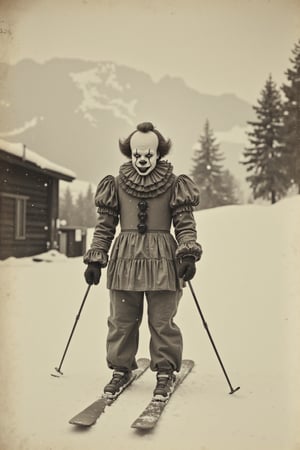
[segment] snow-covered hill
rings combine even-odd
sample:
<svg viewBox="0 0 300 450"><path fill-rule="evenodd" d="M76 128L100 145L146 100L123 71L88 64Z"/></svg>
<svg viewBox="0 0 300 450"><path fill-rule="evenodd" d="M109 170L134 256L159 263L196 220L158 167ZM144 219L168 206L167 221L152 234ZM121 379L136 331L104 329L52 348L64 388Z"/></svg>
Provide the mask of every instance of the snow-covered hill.
<svg viewBox="0 0 300 450"><path fill-rule="evenodd" d="M240 391L231 396L228 388L188 289L184 293L177 319L184 336L184 357L195 359L196 367L168 404L155 432L141 435L131 430L130 425L150 398L155 380L154 374L149 371L112 406L89 432L80 432L68 424L68 419L95 398L110 375L105 363L106 324L109 305L104 273L100 286L92 288L63 366L64 376L58 379L50 376L60 359L86 289L81 258L53 258L53 263L33 262L31 258L11 259L1 262L1 419L0 450L94 450L102 447L117 450L183 450L296 450L300 444L299 420L300 416L299 391L300 367L299 349L300 317L299 295L300 239L300 196L295 196L271 206L247 205L218 208L196 213L199 239L205 249L193 285L212 334L233 385L241 385ZM142 326L139 356L148 356L149 335L145 316Z"/></svg>

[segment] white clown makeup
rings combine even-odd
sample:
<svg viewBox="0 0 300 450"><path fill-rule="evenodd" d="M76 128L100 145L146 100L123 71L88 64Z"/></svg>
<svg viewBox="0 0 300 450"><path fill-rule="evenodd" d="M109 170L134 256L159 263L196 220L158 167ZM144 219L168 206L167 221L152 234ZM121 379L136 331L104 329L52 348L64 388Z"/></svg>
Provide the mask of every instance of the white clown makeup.
<svg viewBox="0 0 300 450"><path fill-rule="evenodd" d="M132 165L139 175L144 176L149 175L156 166L159 155L157 150L158 146L158 138L156 134L151 131L146 133L138 131L133 134L130 140L131 153Z"/></svg>

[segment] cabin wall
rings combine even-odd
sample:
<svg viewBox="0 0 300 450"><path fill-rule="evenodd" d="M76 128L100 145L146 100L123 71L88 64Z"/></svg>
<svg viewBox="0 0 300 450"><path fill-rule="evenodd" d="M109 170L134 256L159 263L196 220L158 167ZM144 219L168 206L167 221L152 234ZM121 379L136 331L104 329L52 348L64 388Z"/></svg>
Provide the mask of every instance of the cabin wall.
<svg viewBox="0 0 300 450"><path fill-rule="evenodd" d="M0 185L0 260L12 256L18 257L29 256L43 252L56 245L57 239L56 222L58 210L58 179L49 176L39 172L1 160ZM16 218L21 215L25 215L25 230L22 230L22 217L19 226Z"/></svg>

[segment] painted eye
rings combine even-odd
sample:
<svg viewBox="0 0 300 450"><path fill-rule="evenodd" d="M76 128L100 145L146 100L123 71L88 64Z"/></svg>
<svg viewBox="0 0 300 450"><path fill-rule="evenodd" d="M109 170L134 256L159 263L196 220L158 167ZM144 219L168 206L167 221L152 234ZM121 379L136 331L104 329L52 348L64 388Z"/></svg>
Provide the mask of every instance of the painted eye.
<svg viewBox="0 0 300 450"><path fill-rule="evenodd" d="M151 159L151 158L153 155L154 154L149 151L146 155L147 158L150 159Z"/></svg>
<svg viewBox="0 0 300 450"><path fill-rule="evenodd" d="M133 155L137 160L140 156L138 152L137 151L133 154Z"/></svg>

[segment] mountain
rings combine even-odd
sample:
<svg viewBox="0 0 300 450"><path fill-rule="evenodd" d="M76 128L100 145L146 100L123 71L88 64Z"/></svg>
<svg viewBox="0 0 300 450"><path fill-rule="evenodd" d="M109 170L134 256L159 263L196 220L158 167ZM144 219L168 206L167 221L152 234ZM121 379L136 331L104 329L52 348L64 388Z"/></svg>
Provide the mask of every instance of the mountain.
<svg viewBox="0 0 300 450"><path fill-rule="evenodd" d="M242 142L231 142L232 130L243 130L247 120L251 119L253 114L251 106L233 94L227 94L216 96L203 94L187 86L182 79L166 76L156 82L147 74L129 67L109 62L84 61L77 59L52 59L42 64L29 60L23 60L14 65L0 64L0 136L7 140L20 141L43 156L75 171L79 179L95 183L108 173L117 173L118 167L125 160L118 150L118 139L126 137L135 127L137 123L144 121L152 121L165 136L171 138L174 146L168 158L174 165L176 173L184 172L188 174L191 170L194 145L202 131L205 120L208 118L213 129L217 133L226 141L226 134L230 140L226 144L226 160L225 165L241 179L244 175L243 168L238 162L243 146Z"/></svg>

